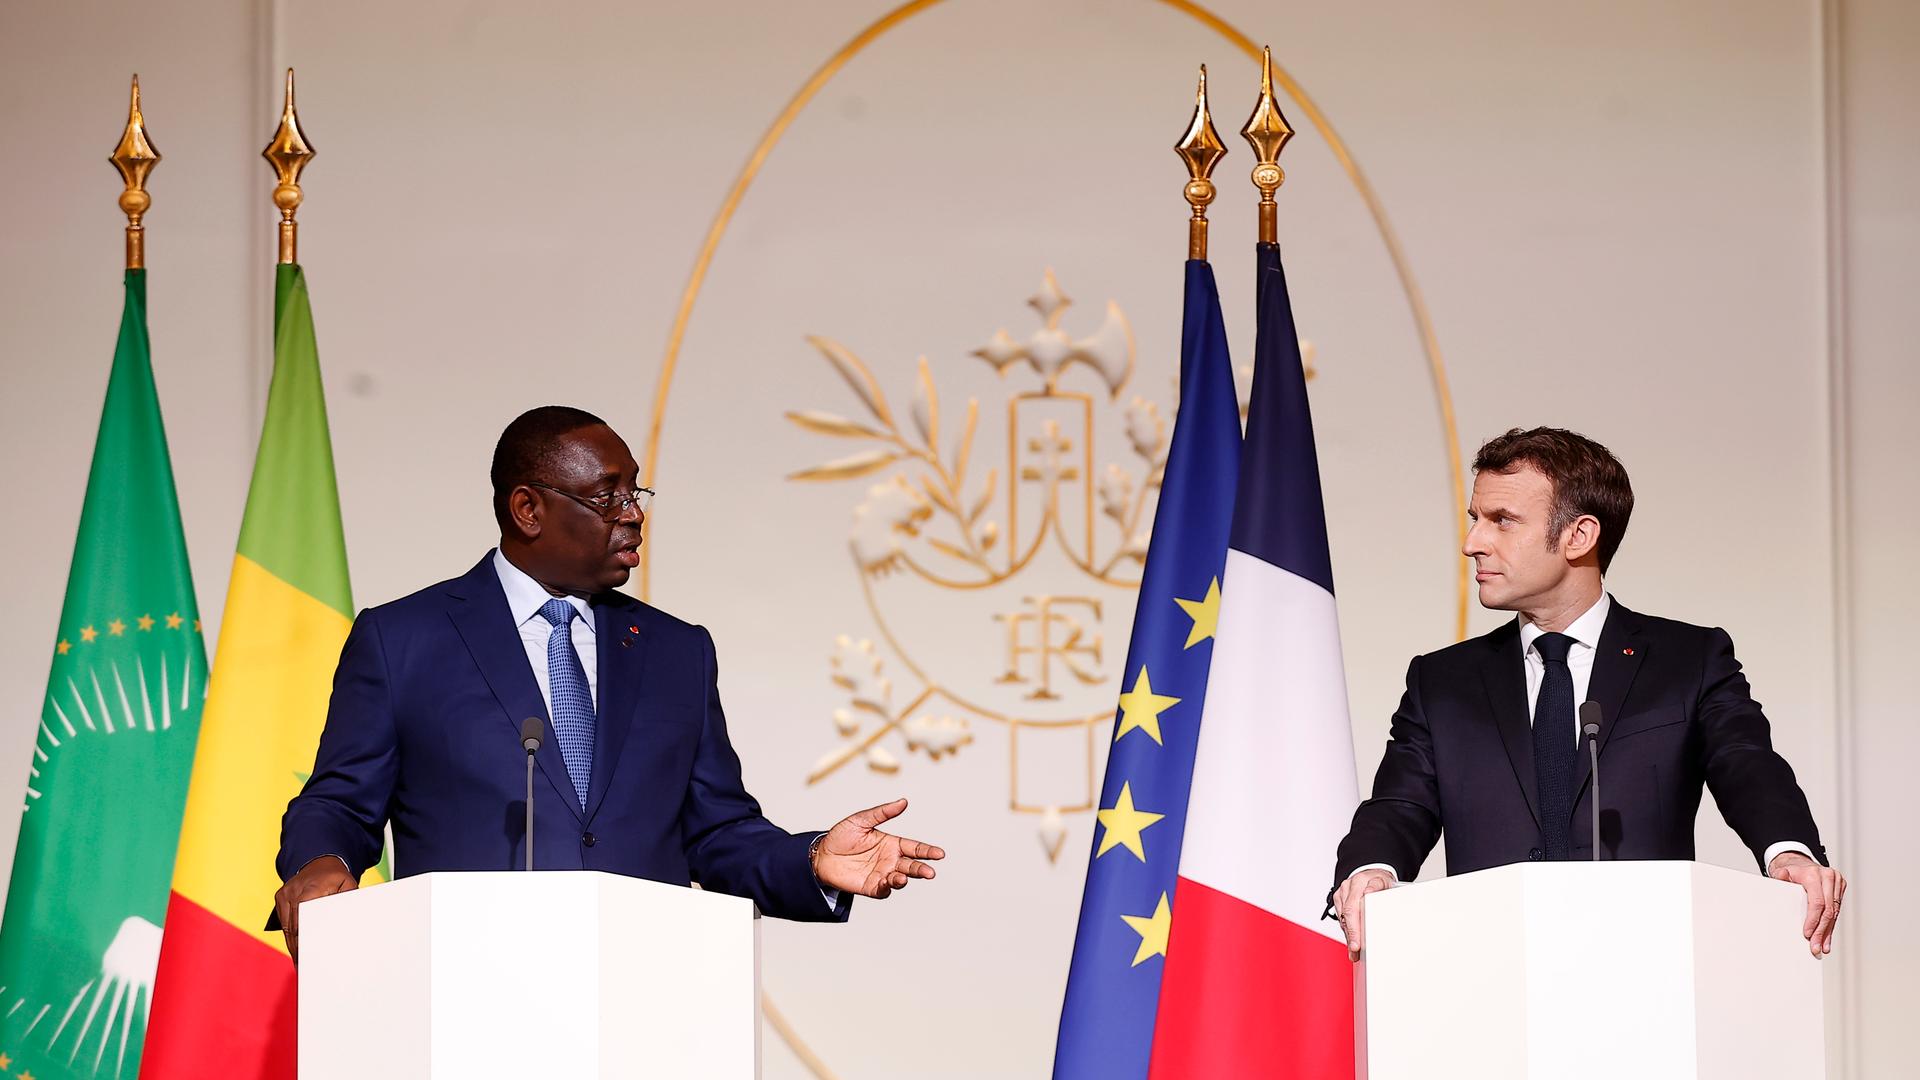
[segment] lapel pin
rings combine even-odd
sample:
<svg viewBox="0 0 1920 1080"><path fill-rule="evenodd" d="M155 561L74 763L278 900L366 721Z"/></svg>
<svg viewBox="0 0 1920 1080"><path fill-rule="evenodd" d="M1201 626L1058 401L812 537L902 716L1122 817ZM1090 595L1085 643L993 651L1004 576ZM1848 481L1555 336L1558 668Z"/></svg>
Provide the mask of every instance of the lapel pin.
<svg viewBox="0 0 1920 1080"><path fill-rule="evenodd" d="M1622 649L1623 655L1632 656L1635 654L1635 650L1630 647Z"/></svg>
<svg viewBox="0 0 1920 1080"><path fill-rule="evenodd" d="M639 633L639 628L636 624L629 627L629 632L635 634Z"/></svg>

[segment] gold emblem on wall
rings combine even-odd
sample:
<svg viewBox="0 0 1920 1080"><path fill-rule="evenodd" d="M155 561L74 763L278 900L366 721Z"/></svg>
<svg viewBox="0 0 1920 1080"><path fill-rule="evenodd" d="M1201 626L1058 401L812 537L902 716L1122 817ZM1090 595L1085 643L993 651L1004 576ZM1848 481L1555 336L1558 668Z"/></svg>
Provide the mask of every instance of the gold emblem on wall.
<svg viewBox="0 0 1920 1080"><path fill-rule="evenodd" d="M1065 320L1072 302L1049 269L1028 304L1041 325L1018 338L1002 327L971 354L1011 385L1003 414L992 408L1005 439L983 437L981 399L943 411L935 367L922 356L904 423L869 365L848 345L819 335L807 339L858 402L856 417L814 410L788 412L787 419L807 431L864 445L788 477L797 482L863 481L852 515L849 555L881 641L844 635L835 641L829 673L848 698L831 719L840 743L819 760L806 779L817 784L858 759L875 772L894 773L915 753L937 762L972 744L974 723L999 723L1009 728L1006 799L1010 811L1041 816L1039 842L1049 861L1057 859L1066 834L1064 816L1094 809L1094 729L1112 719L1111 633L1102 620L1113 611L1131 611L1171 427L1156 402L1126 393L1136 365L1131 328L1120 306L1110 301L1100 322L1078 337ZM948 671L916 651L907 623L936 603L970 648L956 650L975 665ZM1125 447L1111 454L1101 443L1101 428L1122 430ZM1074 767L1033 767L1034 756Z"/></svg>

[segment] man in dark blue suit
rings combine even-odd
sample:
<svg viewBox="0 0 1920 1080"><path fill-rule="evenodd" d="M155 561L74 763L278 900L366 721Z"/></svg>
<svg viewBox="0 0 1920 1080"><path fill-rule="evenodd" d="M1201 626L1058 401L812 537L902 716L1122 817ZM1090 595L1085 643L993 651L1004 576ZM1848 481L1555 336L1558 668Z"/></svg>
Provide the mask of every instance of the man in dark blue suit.
<svg viewBox="0 0 1920 1080"><path fill-rule="evenodd" d="M1626 471L1604 446L1568 430L1537 428L1507 432L1480 448L1463 554L1474 561L1481 604L1517 616L1490 633L1414 659L1373 789L1339 847L1329 910L1340 917L1353 959L1364 946L1364 896L1414 876L1444 831L1449 875L1516 862L1591 859L1593 817L1597 813L1603 858L1628 860L1693 859L1695 816L1705 788L1768 876L1800 885L1808 896L1802 930L1815 957L1827 954L1848 882L1830 867L1808 804L1790 766L1771 746L1770 726L1749 688L1726 631L1637 614L1607 595L1602 577L1624 537L1634 498ZM1606 786L1596 800L1576 702L1600 705L1597 747Z"/></svg>
<svg viewBox="0 0 1920 1080"><path fill-rule="evenodd" d="M359 614L343 649L312 776L283 817L275 916L297 956L299 903L356 888L359 875L378 860L390 822L395 877L438 871L509 870L525 864L525 756L519 734L528 717L541 724L533 854L536 868L601 870L750 897L769 916L812 921L844 921L853 893L883 899L915 878L932 879L941 848L882 832L877 826L905 810L905 799L852 814L826 832L790 834L770 823L745 788L718 697L715 647L708 632L615 591L637 565L648 492L626 443L598 418L581 410L551 405L522 414L500 436L491 473L501 544L462 576Z"/></svg>

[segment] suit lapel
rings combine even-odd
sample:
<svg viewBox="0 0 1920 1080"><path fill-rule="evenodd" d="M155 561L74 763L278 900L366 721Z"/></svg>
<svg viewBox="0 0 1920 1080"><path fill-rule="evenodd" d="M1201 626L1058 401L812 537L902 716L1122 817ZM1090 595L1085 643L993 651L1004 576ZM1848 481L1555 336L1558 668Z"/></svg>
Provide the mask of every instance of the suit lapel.
<svg viewBox="0 0 1920 1080"><path fill-rule="evenodd" d="M1517 624L1509 623L1506 627L1487 636L1487 651L1482 660L1482 675L1491 714L1497 727L1515 776L1523 791L1527 805L1537 825L1540 821L1536 774L1532 753L1532 729L1529 721L1524 664Z"/></svg>
<svg viewBox="0 0 1920 1080"><path fill-rule="evenodd" d="M598 703L595 731L595 754L585 815L590 822L605 797L631 727L634 722L645 655L645 637L633 607L616 597L595 603Z"/></svg>
<svg viewBox="0 0 1920 1080"><path fill-rule="evenodd" d="M1646 651L1642 622L1636 614L1614 601L1600 636L1590 677L1587 698L1601 706L1599 749L1602 754L1623 710L1625 702ZM1593 755L1583 746L1575 766L1576 779L1572 802L1577 805L1590 779Z"/></svg>
<svg viewBox="0 0 1920 1080"><path fill-rule="evenodd" d="M502 710L501 716L516 743L522 719L537 716L543 720L545 735L535 760L555 790L572 795L574 789L563 760L547 708L538 687L489 555L453 588L449 615ZM560 800L578 820L581 813L577 798L564 798Z"/></svg>

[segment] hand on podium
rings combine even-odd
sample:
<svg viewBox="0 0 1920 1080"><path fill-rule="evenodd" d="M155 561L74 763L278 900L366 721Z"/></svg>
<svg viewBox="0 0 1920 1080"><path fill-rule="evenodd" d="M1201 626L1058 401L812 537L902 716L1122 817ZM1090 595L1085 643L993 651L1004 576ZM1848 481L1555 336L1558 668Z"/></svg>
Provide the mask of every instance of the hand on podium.
<svg viewBox="0 0 1920 1080"><path fill-rule="evenodd" d="M1363 899L1365 895L1392 887L1395 883L1395 877L1386 871L1377 869L1363 869L1353 874L1338 887L1333 898L1333 905L1345 934L1350 960L1357 962L1364 944L1364 912Z"/></svg>
<svg viewBox="0 0 1920 1080"><path fill-rule="evenodd" d="M908 801L903 798L850 815L824 834L813 850L813 869L816 880L825 887L877 899L886 899L894 890L904 888L913 878L932 879L937 874L926 862L944 859L943 848L879 831L879 825L903 813Z"/></svg>
<svg viewBox="0 0 1920 1080"><path fill-rule="evenodd" d="M1833 933L1847 885L1845 877L1799 852L1787 851L1775 856L1768 868L1768 877L1800 885L1807 892L1807 910L1803 926L1803 935L1809 942L1812 954L1818 959L1831 952Z"/></svg>
<svg viewBox="0 0 1920 1080"><path fill-rule="evenodd" d="M298 963L298 906L305 901L357 889L358 881L342 859L332 855L324 855L311 860L283 884L274 897L276 911L290 957Z"/></svg>

